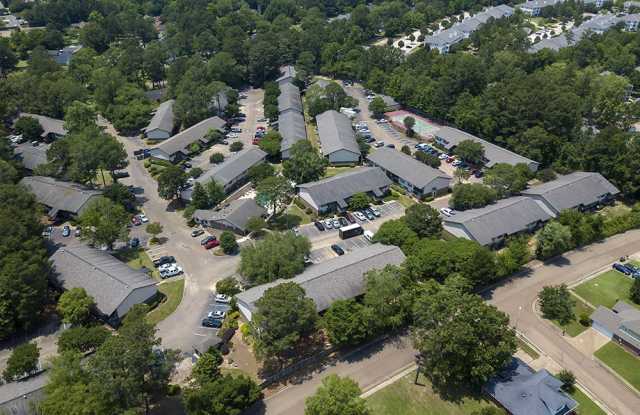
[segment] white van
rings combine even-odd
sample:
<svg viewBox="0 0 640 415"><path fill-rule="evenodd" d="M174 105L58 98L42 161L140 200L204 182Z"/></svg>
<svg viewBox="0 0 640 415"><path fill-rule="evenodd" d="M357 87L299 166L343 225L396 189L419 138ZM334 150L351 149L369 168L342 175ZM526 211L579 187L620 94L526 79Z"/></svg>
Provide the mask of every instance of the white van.
<svg viewBox="0 0 640 415"><path fill-rule="evenodd" d="M374 233L373 232L369 230L365 230L363 234L365 238L366 239L370 242L373 242Z"/></svg>

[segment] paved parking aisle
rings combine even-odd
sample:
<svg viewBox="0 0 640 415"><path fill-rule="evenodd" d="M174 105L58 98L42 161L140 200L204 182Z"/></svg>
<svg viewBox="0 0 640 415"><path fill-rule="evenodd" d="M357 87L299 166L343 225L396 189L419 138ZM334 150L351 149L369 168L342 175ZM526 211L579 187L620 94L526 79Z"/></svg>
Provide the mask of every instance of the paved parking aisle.
<svg viewBox="0 0 640 415"><path fill-rule="evenodd" d="M370 242L366 240L362 235L344 240L338 240L335 244L339 246L344 250L346 254L355 250L363 248L370 245ZM329 245L325 247L319 248L311 251L309 255L310 260L315 264L317 264L338 256L331 248Z"/></svg>

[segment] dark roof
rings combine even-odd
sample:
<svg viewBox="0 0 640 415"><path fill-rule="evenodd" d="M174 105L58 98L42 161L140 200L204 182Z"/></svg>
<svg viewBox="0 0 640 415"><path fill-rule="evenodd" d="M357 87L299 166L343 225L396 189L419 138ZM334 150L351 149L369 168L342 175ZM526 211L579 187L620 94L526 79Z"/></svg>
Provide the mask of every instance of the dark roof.
<svg viewBox="0 0 640 415"><path fill-rule="evenodd" d="M26 117L30 117L38 120L43 130L41 137L45 137L49 134L53 134L61 136L64 136L68 133L64 127L64 121L46 116L36 114L26 113L20 113L19 118Z"/></svg>
<svg viewBox="0 0 640 415"><path fill-rule="evenodd" d="M26 176L19 182L28 188L35 196L37 201L42 204L47 206L53 210L68 212L75 214L80 213L90 200L101 195L101 191L87 189L86 187L75 183L61 181L50 177L40 176Z"/></svg>
<svg viewBox="0 0 640 415"><path fill-rule="evenodd" d="M307 139L306 126L303 114L296 111L288 111L279 115L278 124L278 130L282 138L281 145L281 151L288 151L296 142Z"/></svg>
<svg viewBox="0 0 640 415"><path fill-rule="evenodd" d="M521 193L525 195L540 196L558 213L566 209L575 208L581 206L588 206L598 202L605 196L618 194L619 190L599 173L585 172L576 172L562 176L552 181L526 189Z"/></svg>
<svg viewBox="0 0 640 415"><path fill-rule="evenodd" d="M175 102L174 100L169 100L160 104L156 110L148 125L144 130L147 132L154 130L160 130L168 132L170 135L173 130L174 126L174 117L173 106Z"/></svg>
<svg viewBox="0 0 640 415"><path fill-rule="evenodd" d="M254 199L248 198L234 200L220 209L202 210L196 210L192 217L198 221L206 220L207 221L225 221L244 232L246 231L246 226L250 218L263 216L267 212L264 208L257 204Z"/></svg>
<svg viewBox="0 0 640 415"><path fill-rule="evenodd" d="M215 116L204 120L186 129L166 140L154 148L159 150L165 154L171 156L179 152L188 153L188 148L191 144L195 143L204 138L204 137L211 129L225 132L226 121L217 116Z"/></svg>
<svg viewBox="0 0 640 415"><path fill-rule="evenodd" d="M136 289L156 285L155 281L149 276L140 270L134 270L108 253L104 251L82 245L78 246L59 248L51 257L55 270L55 282L64 289L79 287L84 288L86 292L94 298L98 309L103 315L111 316L132 292Z"/></svg>
<svg viewBox="0 0 640 415"><path fill-rule="evenodd" d="M633 306L622 301L618 301L612 309L600 306L594 311L590 317L593 321L611 333L617 336L632 345L638 350L640 350L640 310Z"/></svg>
<svg viewBox="0 0 640 415"><path fill-rule="evenodd" d="M397 246L374 244L363 248L357 249L344 255L333 258L319 264L313 265L308 268L302 273L291 279L281 279L270 283L257 286L236 295L237 300L247 306L252 312L255 308L255 302L261 298L266 290L285 282L294 282L298 284L305 290L306 296L314 300L318 312L326 310L334 301L353 298L363 294L366 286L364 275L371 270L381 269L388 265L399 265L404 262L405 256Z"/></svg>
<svg viewBox="0 0 640 415"><path fill-rule="evenodd" d="M518 233L527 229L528 225L541 221L545 222L550 220L553 216L532 199L524 196L518 196L500 200L495 203L482 208L474 209L458 212L453 216L444 218L444 228L456 236L470 238L483 245L491 244L495 238ZM467 234L462 234L456 227L451 225L462 226Z"/></svg>
<svg viewBox="0 0 640 415"><path fill-rule="evenodd" d="M247 172L252 167L263 162L267 154L263 151L255 147L251 147L227 158L223 163L209 170L199 177L197 181L203 184L209 182L212 178L220 185L225 186Z"/></svg>
<svg viewBox="0 0 640 415"><path fill-rule="evenodd" d="M292 81L296 76L296 71L294 66L292 65L285 65L280 68L280 70L281 76L275 80L277 81L275 82L281 83L285 81Z"/></svg>
<svg viewBox="0 0 640 415"><path fill-rule="evenodd" d="M289 110L293 110L302 113L303 109L300 94L300 89L296 86L290 83L280 84L280 93L277 100L278 102L278 111L281 113Z"/></svg>
<svg viewBox="0 0 640 415"><path fill-rule="evenodd" d="M490 167L498 163L506 163L511 165L515 165L521 163L538 165L538 163L480 138L452 127L442 127L433 134L445 142L440 143L448 150L456 146L462 141L469 140L482 144L487 161L486 165Z"/></svg>
<svg viewBox="0 0 640 415"><path fill-rule="evenodd" d="M48 144L41 144L37 146L34 146L30 143L24 143L14 147L14 153L26 169L33 171L37 167L48 162L47 156L47 152L51 145Z"/></svg>
<svg viewBox="0 0 640 415"><path fill-rule="evenodd" d="M451 180L450 176L421 162L410 156L393 149L383 147L368 155L367 159L405 181L418 188L422 189L427 187L430 183L439 178Z"/></svg>
<svg viewBox="0 0 640 415"><path fill-rule="evenodd" d="M352 126L351 122L348 117L334 110L328 110L317 116L316 120L318 127L318 133L323 155L327 156L339 150L347 150L360 156L360 150Z"/></svg>
<svg viewBox="0 0 640 415"><path fill-rule="evenodd" d="M536 372L521 360L513 357L511 364L499 375L489 381L485 388L488 394L505 408L513 415L564 415L569 413L578 406L577 402L561 390L562 382L554 377L545 369Z"/></svg>
<svg viewBox="0 0 640 415"><path fill-rule="evenodd" d="M380 193L380 189L384 188L391 185L391 181L381 169L377 167L362 167L318 181L298 185L298 188L306 191L318 207L329 203L336 202L346 204L346 200L357 193L366 192Z"/></svg>

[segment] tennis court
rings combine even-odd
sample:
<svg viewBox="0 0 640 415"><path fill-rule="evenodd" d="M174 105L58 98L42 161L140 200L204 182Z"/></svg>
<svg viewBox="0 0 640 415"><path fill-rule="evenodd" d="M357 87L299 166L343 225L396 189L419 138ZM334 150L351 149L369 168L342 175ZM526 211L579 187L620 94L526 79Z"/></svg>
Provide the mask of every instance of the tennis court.
<svg viewBox="0 0 640 415"><path fill-rule="evenodd" d="M425 118L404 110L385 113L385 115L391 122L396 127L404 130L404 119L409 116L413 117L415 120L415 125L413 129L417 134L424 138L432 138L435 132L440 129L441 126Z"/></svg>

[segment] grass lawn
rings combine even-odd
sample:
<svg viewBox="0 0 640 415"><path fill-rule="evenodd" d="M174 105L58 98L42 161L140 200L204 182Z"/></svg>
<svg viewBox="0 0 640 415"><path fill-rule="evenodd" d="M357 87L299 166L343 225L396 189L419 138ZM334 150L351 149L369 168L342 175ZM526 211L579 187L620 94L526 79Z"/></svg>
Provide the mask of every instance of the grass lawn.
<svg viewBox="0 0 640 415"><path fill-rule="evenodd" d="M128 249L117 252L115 256L122 261L127 263L127 265L134 269L140 269L144 267L152 271L152 275L154 279L161 281L158 270L157 270L148 254L142 249Z"/></svg>
<svg viewBox="0 0 640 415"><path fill-rule="evenodd" d="M164 297L156 307L148 313L146 318L149 323L155 325L173 313L180 303L183 295L184 285L184 279L181 279L163 283L158 285L158 290L162 293Z"/></svg>
<svg viewBox="0 0 640 415"><path fill-rule="evenodd" d="M287 208L286 213L288 214L300 217L301 218L300 225L307 224L311 222L312 218L303 210L294 204L292 204Z"/></svg>
<svg viewBox="0 0 640 415"><path fill-rule="evenodd" d="M606 413L598 406L586 395L581 391L579 389L575 388L573 392L570 394L574 400L576 400L579 404L578 408L576 412L577 415L606 415Z"/></svg>
<svg viewBox="0 0 640 415"><path fill-rule="evenodd" d="M607 365L638 390L640 390L640 358L637 357L628 352L613 342L609 342L593 354Z"/></svg>
<svg viewBox="0 0 640 415"><path fill-rule="evenodd" d="M399 190L392 185L389 195L384 198L384 202L385 201L397 200L400 204L406 208L407 208L417 203L415 200L405 194L403 190Z"/></svg>
<svg viewBox="0 0 640 415"><path fill-rule="evenodd" d="M113 182L113 178L108 170L98 170L97 174L96 175L96 182L99 186L104 187L110 186Z"/></svg>
<svg viewBox="0 0 640 415"><path fill-rule="evenodd" d="M537 359L540 357L539 353L523 340L518 337L517 339L518 347L533 359Z"/></svg>
<svg viewBox="0 0 640 415"><path fill-rule="evenodd" d="M582 301L576 297L572 296L575 303L573 308L574 314L574 320L569 323L565 325L559 324L561 323L553 319L553 323L565 330L569 336L574 337L585 331L588 327L584 326L580 324L579 319L581 314L585 314L590 315L594 310Z"/></svg>
<svg viewBox="0 0 640 415"><path fill-rule="evenodd" d="M433 391L428 380L421 375L418 381L419 385L414 385L415 373L411 373L394 383L380 390L366 399L372 415L468 415L485 407L494 407L493 403L481 396L466 396L454 401L445 401Z"/></svg>
<svg viewBox="0 0 640 415"><path fill-rule="evenodd" d="M338 174L346 172L353 169L353 167L347 166L343 167L327 167L326 172L323 178L327 178L332 177Z"/></svg>
<svg viewBox="0 0 640 415"><path fill-rule="evenodd" d="M629 299L629 290L633 283L632 279L615 270L611 270L602 274L595 278L585 282L579 285L573 289L577 294L596 307L600 305L610 308L619 300L623 300L640 308L639 306Z"/></svg>

